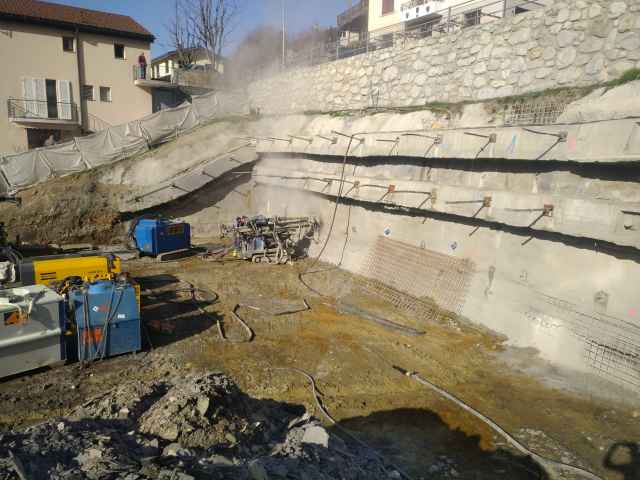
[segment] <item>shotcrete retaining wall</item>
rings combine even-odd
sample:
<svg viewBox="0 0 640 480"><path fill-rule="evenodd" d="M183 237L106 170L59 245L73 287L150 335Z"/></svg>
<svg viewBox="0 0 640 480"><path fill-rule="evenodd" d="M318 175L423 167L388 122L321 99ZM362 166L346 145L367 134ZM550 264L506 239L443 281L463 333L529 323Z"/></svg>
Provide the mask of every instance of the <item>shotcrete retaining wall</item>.
<svg viewBox="0 0 640 480"><path fill-rule="evenodd" d="M510 345L535 348L552 365L595 374L635 392L640 392L640 308L636 278L640 278L640 81L607 91L601 90L567 107L558 123L543 125L502 125L484 105L466 105L457 116L426 110L412 113L341 116L321 115L294 115L212 124L175 140L145 157L122 161L97 173L100 182L130 189L119 200L121 213L153 208L191 221L196 236L210 238L217 234L219 224L245 214L316 215L322 222L321 239L326 238L336 198L343 197L323 260L365 275L372 256L386 248L379 238L394 242L391 256L424 255L442 262L418 279L401 265L390 271L397 286L434 279L424 296L444 310L451 310L505 335ZM436 290L456 289L454 306ZM349 139L339 134L356 135L345 160ZM312 243L309 254L316 255L322 244ZM440 285L440 276L452 284Z"/></svg>
<svg viewBox="0 0 640 480"><path fill-rule="evenodd" d="M640 67L640 4L634 0L572 0L552 2L554 6L454 32L422 39L407 38L405 42L392 47L317 66L293 70L252 84L249 88L251 103L266 113L288 113L309 110L326 111L386 106L416 106L431 102L477 100L520 94L562 86L582 86L600 83L617 77L630 68Z"/></svg>

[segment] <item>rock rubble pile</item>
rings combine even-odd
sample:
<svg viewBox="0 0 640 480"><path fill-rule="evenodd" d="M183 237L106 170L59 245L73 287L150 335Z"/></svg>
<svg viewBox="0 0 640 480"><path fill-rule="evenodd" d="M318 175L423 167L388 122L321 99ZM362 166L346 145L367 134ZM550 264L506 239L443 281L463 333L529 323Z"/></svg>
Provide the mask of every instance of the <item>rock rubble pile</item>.
<svg viewBox="0 0 640 480"><path fill-rule="evenodd" d="M124 384L108 393L88 402L64 418L51 420L24 430L0 433L0 479L117 479L132 480L155 479L175 480L210 479L266 480L275 479L374 479L400 478L398 473L383 466L374 453L363 447L346 442L326 429L301 406L251 398L245 394L225 375L217 373L171 378L158 382Z"/></svg>

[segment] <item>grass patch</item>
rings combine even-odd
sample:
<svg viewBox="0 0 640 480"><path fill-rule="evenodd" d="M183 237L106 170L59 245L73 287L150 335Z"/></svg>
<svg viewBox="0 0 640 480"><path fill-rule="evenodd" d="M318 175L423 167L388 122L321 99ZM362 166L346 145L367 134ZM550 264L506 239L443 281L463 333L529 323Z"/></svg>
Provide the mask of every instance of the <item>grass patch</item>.
<svg viewBox="0 0 640 480"><path fill-rule="evenodd" d="M624 72L619 78L605 83L606 91L633 81L640 80L640 68L633 68Z"/></svg>

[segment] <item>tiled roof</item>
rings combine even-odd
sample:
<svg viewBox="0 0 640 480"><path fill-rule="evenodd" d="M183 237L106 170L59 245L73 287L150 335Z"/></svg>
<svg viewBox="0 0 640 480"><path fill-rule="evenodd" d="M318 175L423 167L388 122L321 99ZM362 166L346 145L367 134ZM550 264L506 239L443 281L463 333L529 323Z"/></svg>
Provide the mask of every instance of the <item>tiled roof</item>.
<svg viewBox="0 0 640 480"><path fill-rule="evenodd" d="M109 33L113 33L136 38L143 38L153 42L154 37L151 33L129 16L103 12L36 0L0 0L0 18L13 19L30 23L39 23L62 27L76 27L80 30Z"/></svg>

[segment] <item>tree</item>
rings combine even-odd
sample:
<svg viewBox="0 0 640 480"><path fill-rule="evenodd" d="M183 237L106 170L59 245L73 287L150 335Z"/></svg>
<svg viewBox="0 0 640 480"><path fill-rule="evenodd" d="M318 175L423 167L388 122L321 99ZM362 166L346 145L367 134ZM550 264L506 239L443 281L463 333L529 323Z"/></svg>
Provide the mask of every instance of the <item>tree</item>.
<svg viewBox="0 0 640 480"><path fill-rule="evenodd" d="M189 13L189 21L193 28L194 33L198 42L206 51L214 71L218 71L219 65L222 59L222 51L234 26L234 21L241 9L241 0L188 0L190 4Z"/></svg>
<svg viewBox="0 0 640 480"><path fill-rule="evenodd" d="M175 5L174 16L172 20L167 26L171 41L171 46L177 55L177 60L180 68L189 69L195 64L198 51L201 47L195 34L194 29L191 23L183 0L175 0Z"/></svg>
<svg viewBox="0 0 640 480"><path fill-rule="evenodd" d="M175 0L175 8L174 17L168 27L171 38L172 46L178 55L178 61L183 68L188 68L194 64L200 51L205 51L214 71L218 71L222 58L222 52L234 27L234 21L241 9L242 0Z"/></svg>

